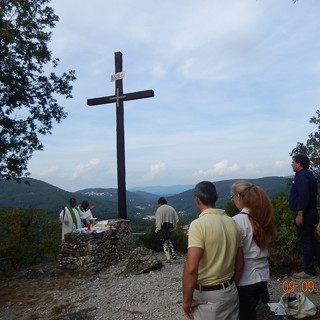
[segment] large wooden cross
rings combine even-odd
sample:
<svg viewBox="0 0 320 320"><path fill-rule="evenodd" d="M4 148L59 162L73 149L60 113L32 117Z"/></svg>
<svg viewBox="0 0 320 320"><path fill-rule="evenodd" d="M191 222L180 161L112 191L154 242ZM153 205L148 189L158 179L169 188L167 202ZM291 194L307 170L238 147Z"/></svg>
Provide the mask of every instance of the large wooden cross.
<svg viewBox="0 0 320 320"><path fill-rule="evenodd" d="M124 125L124 118L123 101L139 99L146 98L154 96L154 90L149 90L130 93L123 93L123 87L122 60L122 52L115 52L115 74L113 77L115 81L115 95L97 98L89 99L86 101L89 106L112 103L116 102L116 118L117 124L116 128L117 136L117 167L118 189L118 217L123 219L127 219L126 192L125 157Z"/></svg>

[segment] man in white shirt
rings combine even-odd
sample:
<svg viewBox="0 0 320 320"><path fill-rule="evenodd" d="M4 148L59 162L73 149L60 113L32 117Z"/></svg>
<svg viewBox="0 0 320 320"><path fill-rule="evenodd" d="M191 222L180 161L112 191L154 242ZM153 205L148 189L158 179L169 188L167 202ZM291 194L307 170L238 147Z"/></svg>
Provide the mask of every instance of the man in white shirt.
<svg viewBox="0 0 320 320"><path fill-rule="evenodd" d="M166 263L171 263L171 260L176 258L171 240L170 241L170 236L173 229L176 228L178 221L178 216L175 210L172 206L167 205L167 200L163 197L158 198L158 204L161 206L157 210L155 215L156 221L156 227L155 231L158 237L162 242L164 251L166 258Z"/></svg>

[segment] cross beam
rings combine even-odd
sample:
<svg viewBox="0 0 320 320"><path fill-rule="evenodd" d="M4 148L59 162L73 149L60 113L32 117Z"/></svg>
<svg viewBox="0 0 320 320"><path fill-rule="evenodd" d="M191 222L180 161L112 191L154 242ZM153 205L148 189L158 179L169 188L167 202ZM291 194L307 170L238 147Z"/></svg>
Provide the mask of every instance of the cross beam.
<svg viewBox="0 0 320 320"><path fill-rule="evenodd" d="M144 98L153 97L154 95L154 91L152 90L148 90L136 92L125 94L120 95L119 90L116 90L116 95L107 97L103 97L90 99L87 100L87 104L90 106L105 104L116 102L116 106L119 107L119 102L121 101L134 100Z"/></svg>
<svg viewBox="0 0 320 320"><path fill-rule="evenodd" d="M149 90L141 91L130 93L123 93L123 82L122 78L115 80L115 95L111 96L101 97L97 98L87 99L87 105L92 106L112 103L116 103L117 139L117 168L118 190L118 217L123 219L127 219L126 192L125 167L125 152L124 129L124 118L123 101L133 100L151 97L155 96L154 95L154 90ZM122 52L115 52L115 74L122 72Z"/></svg>

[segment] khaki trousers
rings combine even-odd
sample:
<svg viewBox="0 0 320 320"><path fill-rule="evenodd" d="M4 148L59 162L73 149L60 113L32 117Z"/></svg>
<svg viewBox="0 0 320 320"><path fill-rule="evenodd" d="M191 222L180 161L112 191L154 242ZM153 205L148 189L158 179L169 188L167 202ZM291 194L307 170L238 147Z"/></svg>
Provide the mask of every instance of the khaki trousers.
<svg viewBox="0 0 320 320"><path fill-rule="evenodd" d="M233 282L229 287L220 290L210 291L202 291L194 290L193 300L207 300L208 304L199 305L193 309L194 320L239 320L239 301L238 292L236 287Z"/></svg>

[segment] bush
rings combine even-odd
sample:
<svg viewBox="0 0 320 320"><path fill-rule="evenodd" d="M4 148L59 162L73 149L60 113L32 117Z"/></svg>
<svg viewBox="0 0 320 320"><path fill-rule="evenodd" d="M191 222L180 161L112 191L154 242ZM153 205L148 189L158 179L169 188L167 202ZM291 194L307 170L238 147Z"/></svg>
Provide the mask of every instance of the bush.
<svg viewBox="0 0 320 320"><path fill-rule="evenodd" d="M272 248L270 251L269 261L270 271L271 276L279 276L290 275L295 272L301 272L302 260L301 255L290 252L287 252L279 250Z"/></svg>
<svg viewBox="0 0 320 320"><path fill-rule="evenodd" d="M144 234L139 237L139 239L145 247L150 249L154 251L162 251L162 246L160 241L157 237L155 233L155 228L157 227L153 224L152 226L148 228Z"/></svg>
<svg viewBox="0 0 320 320"><path fill-rule="evenodd" d="M61 227L59 221L50 219L49 215L43 211L37 210L12 209L8 212L0 215L0 228L1 232L0 237L0 257L11 257L17 266L28 265L32 265L38 262L57 259L56 258L60 248L61 239L60 234Z"/></svg>
<svg viewBox="0 0 320 320"><path fill-rule="evenodd" d="M63 304L61 305L52 307L51 312L52 315L56 315L64 312L67 310L67 305L63 305Z"/></svg>
<svg viewBox="0 0 320 320"><path fill-rule="evenodd" d="M277 229L277 235L274 241L274 245L276 249L282 252L286 252L288 254L296 255L299 251L296 239L296 230L293 219L293 215L292 211L288 207L288 198L286 194L282 193L272 201L274 212L274 217Z"/></svg>
<svg viewBox="0 0 320 320"><path fill-rule="evenodd" d="M173 231L171 238L173 244L175 249L175 251L186 252L188 247L188 238L184 230L183 230L181 225L177 225L179 226Z"/></svg>
<svg viewBox="0 0 320 320"><path fill-rule="evenodd" d="M225 211L227 215L231 217L235 215L235 214L239 212L239 211L234 203L233 199L232 201L230 200L231 201L227 201L225 205Z"/></svg>
<svg viewBox="0 0 320 320"><path fill-rule="evenodd" d="M154 251L155 251L159 252L163 250L162 244L158 237L156 236L155 229L156 228L155 224L154 224L149 227L145 233L139 237L140 240L144 246ZM182 225L179 221L177 228L172 232L171 236L171 240L173 244L175 251L187 252L187 236L182 228Z"/></svg>

